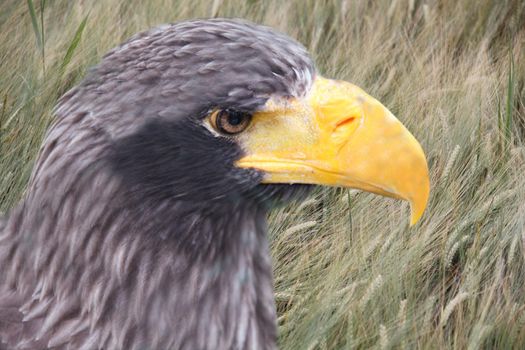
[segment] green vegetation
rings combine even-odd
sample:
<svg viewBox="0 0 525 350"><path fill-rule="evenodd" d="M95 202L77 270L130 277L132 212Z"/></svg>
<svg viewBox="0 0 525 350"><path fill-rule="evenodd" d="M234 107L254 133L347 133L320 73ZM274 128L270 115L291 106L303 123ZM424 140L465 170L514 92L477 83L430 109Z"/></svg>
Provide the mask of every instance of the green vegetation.
<svg viewBox="0 0 525 350"><path fill-rule="evenodd" d="M435 1L413 0L311 0L271 1L245 0L177 0L32 1L2 0L0 10L0 211L8 211L22 195L40 144L52 117L52 109L61 95L81 80L87 68L95 64L106 51L138 31L160 24L188 18L217 16L241 17L272 26L298 39L312 52L322 75L352 81L383 102L417 136L426 152L431 172L432 191L429 206L420 224L409 229L407 204L373 195L338 189L320 189L306 200L272 212L270 228L274 261L281 348L286 349L388 348L525 348L525 3L521 0L443 0Z"/></svg>

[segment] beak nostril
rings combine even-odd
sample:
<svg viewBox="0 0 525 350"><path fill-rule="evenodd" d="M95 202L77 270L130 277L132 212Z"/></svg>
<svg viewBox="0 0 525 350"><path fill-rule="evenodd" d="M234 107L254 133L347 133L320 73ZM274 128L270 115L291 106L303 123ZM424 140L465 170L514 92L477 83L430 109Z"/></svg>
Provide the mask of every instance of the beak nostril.
<svg viewBox="0 0 525 350"><path fill-rule="evenodd" d="M356 118L354 117L349 117L344 119L343 119L336 124L336 129L342 126L344 126L353 123Z"/></svg>

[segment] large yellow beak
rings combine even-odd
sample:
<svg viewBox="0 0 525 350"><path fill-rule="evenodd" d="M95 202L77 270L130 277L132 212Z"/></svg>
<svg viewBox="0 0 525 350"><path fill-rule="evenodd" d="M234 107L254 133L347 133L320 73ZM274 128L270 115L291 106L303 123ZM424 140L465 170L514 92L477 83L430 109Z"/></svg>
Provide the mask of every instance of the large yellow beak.
<svg viewBox="0 0 525 350"><path fill-rule="evenodd" d="M347 82L330 80L317 76L310 92L304 99L289 101L269 101L264 110L255 114L251 126L239 138L246 155L237 162L238 167L255 168L265 173L264 183L302 183L349 187L391 197L407 200L411 206L411 225L415 224L424 212L429 194L429 180L427 163L421 146L405 127L383 105L359 88Z"/></svg>

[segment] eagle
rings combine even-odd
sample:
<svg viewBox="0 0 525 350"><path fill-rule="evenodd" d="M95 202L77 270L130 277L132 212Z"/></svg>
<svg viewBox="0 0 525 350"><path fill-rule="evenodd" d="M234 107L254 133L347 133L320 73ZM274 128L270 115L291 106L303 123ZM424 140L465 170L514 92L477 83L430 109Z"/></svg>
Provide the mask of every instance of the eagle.
<svg viewBox="0 0 525 350"><path fill-rule="evenodd" d="M416 223L425 209L429 193L427 160L419 143L388 109L360 88L348 82L328 79L317 73L312 58L300 43L270 28L239 19L201 19L168 24L138 34L106 54L79 84L62 96L54 111L54 120L45 137L23 198L0 222L0 349L277 349L277 324L266 222L267 212L276 205L303 198L313 185L349 187L409 201L411 208L411 224Z"/></svg>

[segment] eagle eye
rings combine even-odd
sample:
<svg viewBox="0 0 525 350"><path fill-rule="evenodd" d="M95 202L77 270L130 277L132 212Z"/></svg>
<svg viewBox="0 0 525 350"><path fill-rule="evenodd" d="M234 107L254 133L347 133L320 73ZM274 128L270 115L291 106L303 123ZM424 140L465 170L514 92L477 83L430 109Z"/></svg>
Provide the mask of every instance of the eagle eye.
<svg viewBox="0 0 525 350"><path fill-rule="evenodd" d="M234 135L239 133L245 130L249 125L251 121L252 116L248 113L227 109L223 110L218 110L213 112L210 117L210 121L212 125L219 133L227 135Z"/></svg>

